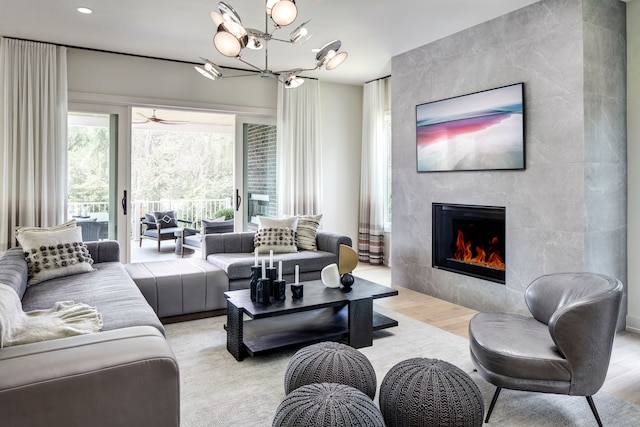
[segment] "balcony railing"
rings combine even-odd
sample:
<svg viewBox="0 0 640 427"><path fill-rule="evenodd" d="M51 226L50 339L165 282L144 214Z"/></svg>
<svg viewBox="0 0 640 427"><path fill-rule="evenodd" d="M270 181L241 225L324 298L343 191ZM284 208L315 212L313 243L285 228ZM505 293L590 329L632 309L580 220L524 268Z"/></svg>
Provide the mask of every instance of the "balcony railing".
<svg viewBox="0 0 640 427"><path fill-rule="evenodd" d="M213 218L215 213L221 209L232 207L231 198L223 199L192 199L148 201L144 200L138 201L132 201L132 208L130 211L132 214L132 234L136 240L139 236L139 229L138 224L141 217L148 213L152 213L155 211L164 211L175 210L177 218L195 222L194 227L199 227L199 221L202 219ZM99 202L68 202L68 217L95 217L99 221L109 221L109 203L101 201Z"/></svg>

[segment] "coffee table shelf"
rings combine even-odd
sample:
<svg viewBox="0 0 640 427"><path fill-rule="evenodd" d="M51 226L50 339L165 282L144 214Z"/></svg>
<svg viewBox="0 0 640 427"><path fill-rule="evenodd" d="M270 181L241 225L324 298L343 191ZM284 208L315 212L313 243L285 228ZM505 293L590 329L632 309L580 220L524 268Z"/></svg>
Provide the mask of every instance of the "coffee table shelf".
<svg viewBox="0 0 640 427"><path fill-rule="evenodd" d="M350 292L325 287L321 281L304 282L304 299L293 300L288 288L285 300L267 304L261 304L250 300L249 290L232 291L224 293L227 299L227 348L239 362L246 355L253 356L273 350L331 340L344 342L356 348L372 345L372 331L398 326L398 322L373 310L373 299L397 295L397 290L359 278L357 278ZM245 321L245 315L251 319Z"/></svg>
<svg viewBox="0 0 640 427"><path fill-rule="evenodd" d="M349 334L348 321L348 309L346 305L340 308L327 308L296 313L284 316L245 321L243 326L244 330L243 337L244 348L250 356L255 356L261 353L288 347L327 341L335 341L346 342ZM376 331L399 325L397 321L374 311L373 318L372 330Z"/></svg>

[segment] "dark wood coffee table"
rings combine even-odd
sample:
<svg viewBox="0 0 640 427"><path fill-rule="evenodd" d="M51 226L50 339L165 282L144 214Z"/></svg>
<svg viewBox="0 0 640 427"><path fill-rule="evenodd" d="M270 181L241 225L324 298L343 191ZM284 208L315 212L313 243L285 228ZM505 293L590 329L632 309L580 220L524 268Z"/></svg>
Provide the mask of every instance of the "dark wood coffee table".
<svg viewBox="0 0 640 427"><path fill-rule="evenodd" d="M272 350L324 341L340 341L345 342L355 348L372 346L373 331L398 326L398 321L373 311L373 299L398 295L397 290L358 277L349 292L344 292L339 288L327 288L320 280L304 282L304 295L302 299L293 300L289 284L287 287L285 300L266 304L251 301L249 289L225 292L227 300L227 350L240 362L246 355L253 356ZM251 319L245 321L245 314Z"/></svg>

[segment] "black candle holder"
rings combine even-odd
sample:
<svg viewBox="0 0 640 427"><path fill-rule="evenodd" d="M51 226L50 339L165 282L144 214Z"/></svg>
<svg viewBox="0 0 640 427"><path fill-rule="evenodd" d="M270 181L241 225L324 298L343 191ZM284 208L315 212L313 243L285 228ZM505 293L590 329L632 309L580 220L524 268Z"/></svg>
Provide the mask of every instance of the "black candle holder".
<svg viewBox="0 0 640 427"><path fill-rule="evenodd" d="M261 277L261 266L257 265L255 265L251 267L251 273L250 292L250 296L252 301L256 301L257 296L256 292L257 284Z"/></svg>
<svg viewBox="0 0 640 427"><path fill-rule="evenodd" d="M273 299L277 301L281 301L285 299L286 280L274 280L272 283L272 295Z"/></svg>
<svg viewBox="0 0 640 427"><path fill-rule="evenodd" d="M299 299L303 298L303 284L298 283L300 284L291 284L292 298L295 299Z"/></svg>
<svg viewBox="0 0 640 427"><path fill-rule="evenodd" d="M267 278L261 278L258 282L256 288L256 301L263 304L269 304L271 295L271 280Z"/></svg>

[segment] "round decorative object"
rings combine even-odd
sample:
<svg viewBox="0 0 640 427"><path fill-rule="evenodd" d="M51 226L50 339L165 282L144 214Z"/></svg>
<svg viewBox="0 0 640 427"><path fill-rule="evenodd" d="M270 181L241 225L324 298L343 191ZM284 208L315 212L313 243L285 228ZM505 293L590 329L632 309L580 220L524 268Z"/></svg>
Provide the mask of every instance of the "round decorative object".
<svg viewBox="0 0 640 427"><path fill-rule="evenodd" d="M384 421L379 409L371 399L359 390L343 384L329 383L316 383L302 386L288 394L277 409L272 426L285 427L384 427Z"/></svg>
<svg viewBox="0 0 640 427"><path fill-rule="evenodd" d="M484 406L483 399L479 389L467 373L452 364L437 359L416 358L403 361L392 367L383 380L380 388L379 403L387 427L402 426L482 426L483 422Z"/></svg>
<svg viewBox="0 0 640 427"><path fill-rule="evenodd" d="M340 280L343 287L343 291L346 292L350 291L355 279L354 280L354 276L350 273L346 273L342 275Z"/></svg>
<svg viewBox="0 0 640 427"><path fill-rule="evenodd" d="M377 385L376 375L373 367L367 357L359 351L347 345L334 342L322 342L301 349L295 353L289 362L285 374L284 386L287 394L304 385L323 382L344 384L355 388L366 394L371 400L375 397Z"/></svg>
<svg viewBox="0 0 640 427"><path fill-rule="evenodd" d="M334 263L335 264L330 264L323 268L321 272L321 279L324 285L330 288L336 288L340 287L340 276L338 270L338 265Z"/></svg>

